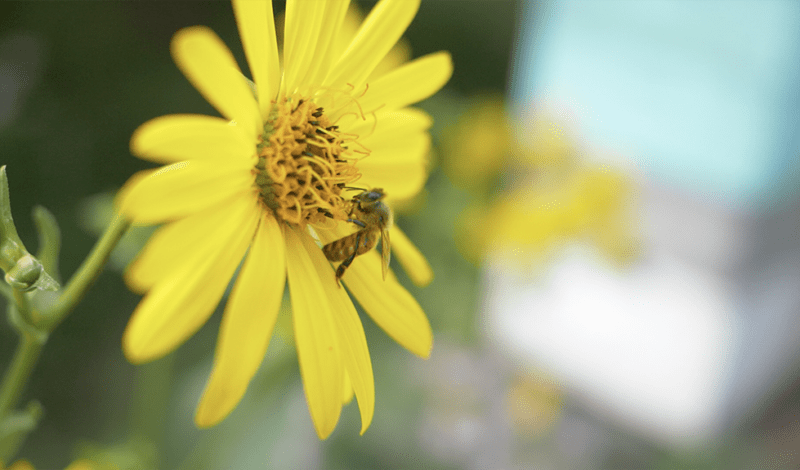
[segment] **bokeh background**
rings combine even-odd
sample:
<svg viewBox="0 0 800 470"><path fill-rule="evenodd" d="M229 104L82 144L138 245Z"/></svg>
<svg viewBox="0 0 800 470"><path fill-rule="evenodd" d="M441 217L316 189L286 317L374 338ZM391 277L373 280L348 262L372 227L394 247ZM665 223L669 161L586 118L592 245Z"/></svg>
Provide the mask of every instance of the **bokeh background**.
<svg viewBox="0 0 800 470"><path fill-rule="evenodd" d="M324 443L316 438L304 401L287 315L283 316L263 366L238 408L219 427L201 431L193 427L193 411L211 367L220 314L170 357L139 368L128 364L119 349L122 330L139 299L122 284L121 271L149 235L145 228L131 232L81 306L53 333L24 397L41 402L46 415L19 453L41 469L60 469L79 456L125 468L202 469L296 468L585 469L647 468L664 469L800 468L800 177L800 7L796 2L424 1L405 36L414 57L445 48L453 54L455 73L445 89L420 105L434 116L432 170L424 195L397 208L397 222L428 257L436 276L427 288L415 288L398 268L398 274L426 310L435 332L434 352L426 362L404 351L363 316L375 373L377 401L373 425L360 437L356 404L348 405L334 434ZM109 216L112 193L146 163L131 157L127 143L135 127L153 117L174 113L215 113L170 61L169 39L181 27L204 24L219 34L247 70L231 8L227 2L0 2L0 163L7 165L13 211L21 238L32 248L37 237L29 213L39 203L55 213L62 231L61 274L68 278L87 254ZM7 364L17 340L11 329L0 324L0 366Z"/></svg>

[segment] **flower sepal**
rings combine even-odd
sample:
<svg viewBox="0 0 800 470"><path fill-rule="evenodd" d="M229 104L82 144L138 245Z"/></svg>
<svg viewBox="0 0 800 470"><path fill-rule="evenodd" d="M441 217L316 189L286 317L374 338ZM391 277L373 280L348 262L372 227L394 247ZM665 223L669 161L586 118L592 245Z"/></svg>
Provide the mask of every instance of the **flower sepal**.
<svg viewBox="0 0 800 470"><path fill-rule="evenodd" d="M60 287L58 282L47 273L42 262L27 251L17 232L11 212L8 182L5 165L0 170L0 267L5 273L5 280L13 289L23 292L27 292L35 289L56 291ZM52 237L58 237L58 230L53 221L41 215L46 212L40 208L35 213L36 221L42 235L43 246L52 246Z"/></svg>
<svg viewBox="0 0 800 470"><path fill-rule="evenodd" d="M53 291L57 291L60 287L58 282L44 270L42 263L30 254L26 254L20 258L14 266L6 272L5 279L8 284L13 288L23 292L27 292L36 289Z"/></svg>

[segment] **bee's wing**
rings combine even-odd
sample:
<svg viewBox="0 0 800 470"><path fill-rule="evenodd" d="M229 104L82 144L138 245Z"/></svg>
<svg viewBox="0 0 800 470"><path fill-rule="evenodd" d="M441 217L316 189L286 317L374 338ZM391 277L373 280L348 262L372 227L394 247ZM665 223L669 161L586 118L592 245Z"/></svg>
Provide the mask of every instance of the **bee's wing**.
<svg viewBox="0 0 800 470"><path fill-rule="evenodd" d="M385 279L389 268L391 253L390 245L389 232L387 229L381 228L381 247L382 269L382 274L384 281Z"/></svg>

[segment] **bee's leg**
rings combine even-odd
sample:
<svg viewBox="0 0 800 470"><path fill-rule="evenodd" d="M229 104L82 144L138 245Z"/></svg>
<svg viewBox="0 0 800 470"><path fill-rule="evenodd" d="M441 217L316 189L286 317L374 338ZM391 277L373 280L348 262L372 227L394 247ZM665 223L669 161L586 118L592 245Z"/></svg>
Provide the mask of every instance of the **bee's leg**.
<svg viewBox="0 0 800 470"><path fill-rule="evenodd" d="M359 220L350 218L346 220L348 221L346 222L350 222L354 223L362 228L366 228L366 224Z"/></svg>
<svg viewBox="0 0 800 470"><path fill-rule="evenodd" d="M353 261L358 252L359 245L362 243L362 233L363 232L359 231L356 236L355 245L352 253L344 260L341 263L337 268L336 273L336 278L338 284L345 271Z"/></svg>
<svg viewBox="0 0 800 470"><path fill-rule="evenodd" d="M356 209L356 204L357 204L354 200L353 203L350 207L350 209L347 215L352 217L353 213ZM358 207L360 211L360 203L358 203Z"/></svg>

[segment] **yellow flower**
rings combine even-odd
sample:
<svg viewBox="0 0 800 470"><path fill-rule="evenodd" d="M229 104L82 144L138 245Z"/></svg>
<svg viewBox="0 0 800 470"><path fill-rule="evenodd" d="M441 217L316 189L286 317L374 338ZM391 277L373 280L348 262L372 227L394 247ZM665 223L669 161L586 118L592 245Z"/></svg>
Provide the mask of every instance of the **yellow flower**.
<svg viewBox="0 0 800 470"><path fill-rule="evenodd" d="M523 187L502 193L486 206L473 206L464 211L457 222L459 247L466 256L476 261L489 254L505 263L525 266L530 262L539 263L548 261L550 255L567 243L575 240L586 239L617 263L624 264L636 257L630 198L633 194L632 183L625 174L605 167L596 169L571 167L550 181L539 180L528 187Z"/></svg>
<svg viewBox="0 0 800 470"><path fill-rule="evenodd" d="M89 461L84 459L80 459L73 462L64 470L96 470L96 467ZM35 467L31 463L26 460L18 460L11 465L7 470L35 470ZM0 462L0 470L4 468Z"/></svg>
<svg viewBox="0 0 800 470"><path fill-rule="evenodd" d="M518 374L512 377L506 391L505 403L507 420L511 423L521 438L533 440L540 437L552 428L560 418L563 404L561 388L556 382L541 371L533 371Z"/></svg>
<svg viewBox="0 0 800 470"><path fill-rule="evenodd" d="M35 470L35 467L31 463L26 460L18 460L11 464L6 470ZM7 468L0 461L0 470Z"/></svg>
<svg viewBox="0 0 800 470"><path fill-rule="evenodd" d="M518 137L511 154L513 165L535 167L540 170L555 171L569 171L579 165L581 152L576 146L576 136L570 126L565 126L563 122L564 118L557 119L548 112L539 112L523 120L516 126L515 133Z"/></svg>
<svg viewBox="0 0 800 470"><path fill-rule="evenodd" d="M180 30L172 40L171 53L182 72L224 118L192 115L167 115L145 123L133 135L130 148L136 156L168 166L134 175L120 193L120 210L138 224L164 223L125 274L131 289L147 293L132 316L123 338L124 353L134 363L146 362L171 352L201 327L215 309L240 263L241 267L225 307L211 376L198 406L195 422L203 428L218 423L237 405L265 355L287 281L291 300L295 340L309 411L320 439L328 436L335 427L343 404L355 393L361 414L362 434L371 421L374 405L374 386L371 363L361 322L346 290L340 287L320 246L359 229L347 220L353 193L346 187L383 188L389 200L407 198L420 191L427 177L430 117L408 106L437 92L453 72L449 54L440 51L404 64L373 80L369 75L403 33L417 12L419 0L382 0L374 8L346 49L336 52L333 46L348 7L348 1L287 1L283 61L280 67L271 3L243 0L232 2L255 90L242 75L230 51L212 31L201 26ZM341 280L369 315L397 342L420 357L428 357L432 344L432 331L423 310L390 272L383 281L379 255L374 251L357 257ZM390 236L397 257L414 279L423 284L432 278L426 260L395 226Z"/></svg>
<svg viewBox="0 0 800 470"><path fill-rule="evenodd" d="M470 189L475 200L462 212L456 223L456 242L463 255L471 261L479 262L488 256L499 258L501 263L527 268L545 264L550 256L567 243L585 238L620 265L631 261L637 254L630 200L635 190L632 181L623 173L605 166L593 168L584 161L575 136L549 113L543 112L523 117L520 123L510 126L501 99L494 97L479 97L450 131L445 143L446 153L444 164L452 181L463 188ZM499 182L509 189L498 190ZM480 177L474 172L480 167Z"/></svg>
<svg viewBox="0 0 800 470"><path fill-rule="evenodd" d="M490 190L507 159L512 140L505 110L505 104L500 96L491 95L472 98L470 105L460 116L457 123L447 131L444 137L443 147L447 149L447 154L442 163L446 174L455 185L472 192L483 192Z"/></svg>

